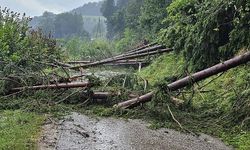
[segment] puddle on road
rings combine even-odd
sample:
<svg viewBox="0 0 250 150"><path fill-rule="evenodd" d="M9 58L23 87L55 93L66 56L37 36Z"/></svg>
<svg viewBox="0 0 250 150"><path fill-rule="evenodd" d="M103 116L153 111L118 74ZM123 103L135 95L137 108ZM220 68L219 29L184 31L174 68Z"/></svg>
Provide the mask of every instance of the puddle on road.
<svg viewBox="0 0 250 150"><path fill-rule="evenodd" d="M41 141L39 145L40 149L45 150L53 149L60 150L120 150L185 150L226 150L231 148L226 146L219 140L206 135L202 135L198 137L181 133L173 130L167 129L152 130L147 128L147 124L140 120L130 120L107 118L91 118L87 116L76 113L72 113L72 115L68 116L63 120L56 126L51 124L44 127L44 132Z"/></svg>

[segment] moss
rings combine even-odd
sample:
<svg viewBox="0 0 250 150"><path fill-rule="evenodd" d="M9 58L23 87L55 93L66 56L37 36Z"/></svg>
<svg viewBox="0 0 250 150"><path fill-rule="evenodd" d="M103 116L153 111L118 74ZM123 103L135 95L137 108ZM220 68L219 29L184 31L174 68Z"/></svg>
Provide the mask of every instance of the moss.
<svg viewBox="0 0 250 150"><path fill-rule="evenodd" d="M6 111L0 112L0 149L35 149L36 147L36 143L39 135L40 127L42 124L44 120L43 116L32 113L23 112L18 110L16 111Z"/></svg>

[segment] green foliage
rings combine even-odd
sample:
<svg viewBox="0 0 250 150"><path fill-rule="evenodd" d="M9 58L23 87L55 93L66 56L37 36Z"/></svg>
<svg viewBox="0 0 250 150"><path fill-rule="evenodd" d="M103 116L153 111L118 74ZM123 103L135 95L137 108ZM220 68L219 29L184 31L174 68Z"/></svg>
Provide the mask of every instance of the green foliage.
<svg viewBox="0 0 250 150"><path fill-rule="evenodd" d="M105 0L103 4L102 11L103 15L107 18L107 38L110 39L119 39L123 38L125 29L126 28L130 29L128 30L134 30L132 31L137 33L135 34L140 34L139 29L139 22L140 10L143 3L143 1L141 0L119 0L117 1L117 5L115 5L114 0Z"/></svg>
<svg viewBox="0 0 250 150"><path fill-rule="evenodd" d="M114 37L114 33L112 25L112 21L111 21L113 13L115 12L115 4L114 0L105 0L102 5L101 10L102 13L105 18L106 16L107 22L107 37L108 39L112 39Z"/></svg>
<svg viewBox="0 0 250 150"><path fill-rule="evenodd" d="M44 117L33 113L28 113L20 111L3 111L5 112L0 112L0 149L35 149L36 147L36 143L39 137L38 138L39 135L40 127L44 120Z"/></svg>
<svg viewBox="0 0 250 150"><path fill-rule="evenodd" d="M57 15L55 19L55 37L58 38L65 38L75 36L84 37L88 37L88 33L84 30L83 21L83 19L81 15L74 13L76 14L67 13L63 13L58 15Z"/></svg>
<svg viewBox="0 0 250 150"><path fill-rule="evenodd" d="M18 14L6 8L2 10L0 7L0 50L1 48L0 59L2 61L18 61L22 58L19 55L19 54L23 48L23 45L27 45L26 32L28 29L27 23L31 19L24 16L26 15L21 16Z"/></svg>
<svg viewBox="0 0 250 150"><path fill-rule="evenodd" d="M145 0L141 10L141 14L139 17L140 21L140 25L143 29L143 33L147 35L148 37L152 39L156 38L157 35L161 28L165 27L164 26L162 23L162 21L167 15L166 7L170 4L172 0Z"/></svg>
<svg viewBox="0 0 250 150"><path fill-rule="evenodd" d="M77 37L74 37L64 43L63 46L66 50L65 51L65 55L71 60L88 60L93 61L98 60L109 57L117 53L117 52L114 47L112 42L110 42L104 39L98 39L91 41L89 41L83 40Z"/></svg>
<svg viewBox="0 0 250 150"><path fill-rule="evenodd" d="M1 62L0 67L1 89L0 93L2 94L8 91L9 88L20 86L38 84L43 81L45 81L44 76L43 70L49 68L46 64L54 61L55 60L60 60L62 55L61 56L60 50L57 46L55 40L49 37L46 37L40 32L29 30L28 24L29 18L24 15L20 17L20 14L11 11L5 8L4 10L0 10L1 14L0 15L1 20L0 21L0 58Z"/></svg>
<svg viewBox="0 0 250 150"><path fill-rule="evenodd" d="M124 34L124 35L121 39L116 41L116 49L121 52L123 52L125 50L129 49L133 49L136 44L137 46L137 43L139 43L138 35L132 30L128 28L126 28Z"/></svg>
<svg viewBox="0 0 250 150"><path fill-rule="evenodd" d="M249 30L249 9L249 2L242 0L233 1L235 0L228 1L218 0L205 0L201 1L191 0L176 0L167 8L168 16L164 21L164 23L167 27L161 31L160 41L166 45L174 48L177 52L184 51L184 55L187 63L188 63L192 66L193 70L199 70L207 67L233 56L239 49L244 47L248 48L249 33L244 31Z"/></svg>
<svg viewBox="0 0 250 150"><path fill-rule="evenodd" d="M161 56L149 66L143 69L139 74L139 75L148 80L150 84L155 85L163 81L168 77L170 76L172 77L179 78L184 72L183 66L185 65L184 59L183 58L180 54L176 54L172 53L173 54L166 54L162 56Z"/></svg>
<svg viewBox="0 0 250 150"><path fill-rule="evenodd" d="M48 35L46 36L53 35L54 37L55 33L55 19L56 15L50 12L45 11L41 17L41 19L38 24L38 28L42 30L43 34Z"/></svg>

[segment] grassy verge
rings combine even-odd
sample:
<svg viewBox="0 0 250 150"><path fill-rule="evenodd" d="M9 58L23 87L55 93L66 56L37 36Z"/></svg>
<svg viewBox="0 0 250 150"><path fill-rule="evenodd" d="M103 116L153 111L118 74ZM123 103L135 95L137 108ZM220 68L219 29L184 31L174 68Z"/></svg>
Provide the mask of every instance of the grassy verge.
<svg viewBox="0 0 250 150"><path fill-rule="evenodd" d="M0 149L21 149L19 150L26 149L36 149L36 143L38 138L41 125L44 121L44 117L33 113L22 112L22 111L17 110L15 111L4 111L0 112Z"/></svg>

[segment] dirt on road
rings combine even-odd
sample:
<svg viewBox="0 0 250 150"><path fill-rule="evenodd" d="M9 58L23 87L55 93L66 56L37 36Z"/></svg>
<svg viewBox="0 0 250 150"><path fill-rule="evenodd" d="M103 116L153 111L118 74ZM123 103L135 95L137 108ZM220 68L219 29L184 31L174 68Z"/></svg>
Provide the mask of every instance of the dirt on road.
<svg viewBox="0 0 250 150"><path fill-rule="evenodd" d="M43 133L39 145L39 149L44 150L54 150L52 149L61 150L228 150L233 148L228 147L219 140L203 134L199 136L195 136L178 132L173 130L167 129L151 130L146 126L150 125L140 120L129 120L109 118L94 118L90 117L77 113L73 113L57 123L53 122L46 124L43 128Z"/></svg>

